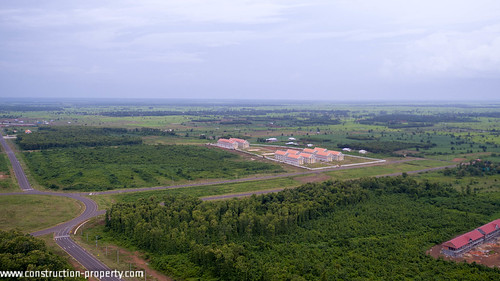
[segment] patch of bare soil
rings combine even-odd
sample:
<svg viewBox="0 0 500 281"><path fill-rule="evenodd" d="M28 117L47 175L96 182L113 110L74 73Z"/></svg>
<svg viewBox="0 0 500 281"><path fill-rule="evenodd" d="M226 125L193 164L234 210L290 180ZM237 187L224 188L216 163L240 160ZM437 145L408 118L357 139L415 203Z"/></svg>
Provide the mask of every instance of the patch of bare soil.
<svg viewBox="0 0 500 281"><path fill-rule="evenodd" d="M313 174L313 175L302 177L298 177L294 179L302 183L306 183L321 182L331 179L331 177L327 175L323 174Z"/></svg>
<svg viewBox="0 0 500 281"><path fill-rule="evenodd" d="M466 158L455 158L451 161L456 162L463 162L467 160Z"/></svg>
<svg viewBox="0 0 500 281"><path fill-rule="evenodd" d="M5 179L10 178L8 177L10 176L6 175L0 173L0 179Z"/></svg>

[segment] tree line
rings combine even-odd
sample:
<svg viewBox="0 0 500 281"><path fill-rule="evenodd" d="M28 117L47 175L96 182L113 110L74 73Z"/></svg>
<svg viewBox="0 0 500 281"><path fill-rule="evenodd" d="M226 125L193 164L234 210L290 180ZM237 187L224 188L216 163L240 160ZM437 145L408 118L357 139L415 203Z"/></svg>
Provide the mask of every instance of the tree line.
<svg viewBox="0 0 500 281"><path fill-rule="evenodd" d="M54 148L79 147L82 146L102 146L125 145L142 144L142 140L140 137L128 135L127 129L119 128L104 128L92 127L72 126L48 127L39 127L38 130L30 134L17 134L17 142L20 147L25 150L36 150Z"/></svg>

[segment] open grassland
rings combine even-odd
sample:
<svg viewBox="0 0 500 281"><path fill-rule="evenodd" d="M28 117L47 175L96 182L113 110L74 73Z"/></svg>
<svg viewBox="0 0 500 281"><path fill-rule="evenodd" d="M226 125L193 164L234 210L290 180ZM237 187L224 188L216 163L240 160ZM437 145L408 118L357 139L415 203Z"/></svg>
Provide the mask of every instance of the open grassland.
<svg viewBox="0 0 500 281"><path fill-rule="evenodd" d="M281 178L262 181L252 181L240 183L221 184L215 185L202 186L182 188L169 189L158 191L150 191L122 194L88 196L98 203L100 209L105 209L110 207L112 203L121 202L132 202L142 198L149 198L150 196L173 195L186 195L196 197L205 197L230 194L242 193L255 191L279 189L284 188L291 188L299 186L302 183L291 178Z"/></svg>
<svg viewBox="0 0 500 281"><path fill-rule="evenodd" d="M330 176L336 180L341 180L358 178L398 173L414 171L429 168L446 166L451 164L446 162L441 161L429 160L416 160L414 161L383 165L377 166L373 166L351 169L328 172L326 174Z"/></svg>
<svg viewBox="0 0 500 281"><path fill-rule="evenodd" d="M0 196L0 229L5 230L18 229L24 232L31 232L47 228L72 219L76 217L82 212L84 207L77 201L66 197L60 197L40 195L15 195L11 196Z"/></svg>
<svg viewBox="0 0 500 281"><path fill-rule="evenodd" d="M174 183L183 183L193 180L198 180L220 178L238 178L248 175L283 172L282 168L277 164L258 161L245 161L240 156L215 147L163 145L139 145L137 146L99 147L92 149L78 148L50 150L24 153L24 157L30 169L39 183L53 189L80 190L104 190L108 189L170 185Z"/></svg>

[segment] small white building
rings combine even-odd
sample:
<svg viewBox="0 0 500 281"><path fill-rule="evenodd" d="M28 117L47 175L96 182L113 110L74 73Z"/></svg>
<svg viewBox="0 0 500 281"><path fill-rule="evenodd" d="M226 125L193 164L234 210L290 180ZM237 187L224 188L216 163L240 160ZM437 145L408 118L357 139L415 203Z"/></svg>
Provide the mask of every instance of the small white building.
<svg viewBox="0 0 500 281"><path fill-rule="evenodd" d="M290 141L294 141L297 139L293 137L289 137L288 140Z"/></svg>
<svg viewBox="0 0 500 281"><path fill-rule="evenodd" d="M341 150L349 152L352 150L349 148L344 148Z"/></svg>
<svg viewBox="0 0 500 281"><path fill-rule="evenodd" d="M365 150L359 150L359 153L362 154L366 154L369 153Z"/></svg>
<svg viewBox="0 0 500 281"><path fill-rule="evenodd" d="M279 140L276 138L270 138L266 139L266 142L276 142Z"/></svg>

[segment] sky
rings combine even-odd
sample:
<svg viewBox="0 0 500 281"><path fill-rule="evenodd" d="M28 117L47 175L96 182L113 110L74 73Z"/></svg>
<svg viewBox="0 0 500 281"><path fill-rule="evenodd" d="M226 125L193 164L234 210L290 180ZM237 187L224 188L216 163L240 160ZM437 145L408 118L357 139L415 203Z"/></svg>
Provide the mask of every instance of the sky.
<svg viewBox="0 0 500 281"><path fill-rule="evenodd" d="M500 100L500 1L496 0L344 0L209 0L145 0L129 1L90 0L80 1L52 0L0 1L0 97L107 98L276 99L339 100L476 100L481 101Z"/></svg>

